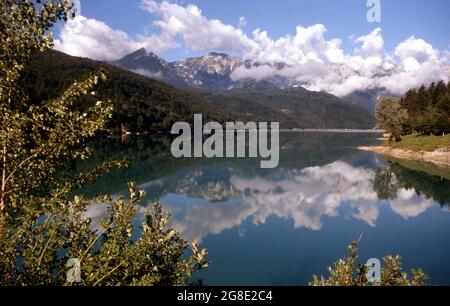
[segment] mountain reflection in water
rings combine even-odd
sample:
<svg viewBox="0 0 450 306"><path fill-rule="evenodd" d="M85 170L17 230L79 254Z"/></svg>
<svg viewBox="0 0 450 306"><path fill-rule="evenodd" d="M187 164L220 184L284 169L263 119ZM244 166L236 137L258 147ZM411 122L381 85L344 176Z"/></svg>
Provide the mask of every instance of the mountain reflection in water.
<svg viewBox="0 0 450 306"><path fill-rule="evenodd" d="M281 139L280 167L270 170L260 170L258 161L245 159L229 160L225 159L209 160L198 159L176 160L170 157L169 139L133 139L127 144L99 145L96 161L125 154L130 160L130 167L113 173L85 189L84 193L103 192L126 195L125 182L134 178L138 181L138 188L146 191L148 201L157 200L165 204L172 215L171 225L181 232L187 240L200 240L209 251L213 264L209 270L198 274L209 284L236 284L253 285L306 284L312 273L320 273L333 261L345 253L345 245L365 232L361 250L368 258L398 253L404 257L406 266L423 267L435 282L450 284L450 247L447 242L450 228L450 217L448 206L450 199L450 181L444 177L431 175L410 169L372 153L356 151L355 146L377 144L377 134L295 133L285 133ZM104 213L104 207L94 206L86 214L98 221ZM262 252L268 256L267 261L257 258ZM241 257L226 257L231 252Z"/></svg>

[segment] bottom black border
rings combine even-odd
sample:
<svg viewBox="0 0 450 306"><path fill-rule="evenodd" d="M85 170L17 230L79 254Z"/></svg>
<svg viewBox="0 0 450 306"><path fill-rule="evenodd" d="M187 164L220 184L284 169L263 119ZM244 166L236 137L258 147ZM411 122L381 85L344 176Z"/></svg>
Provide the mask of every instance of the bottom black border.
<svg viewBox="0 0 450 306"><path fill-rule="evenodd" d="M116 303L122 300L126 305L134 306L140 303L147 305L277 305L303 304L310 305L326 302L331 303L346 303L363 305L369 303L391 304L397 301L403 304L412 301L417 302L417 298L426 297L430 303L430 298L438 298L441 293L443 298L447 297L450 292L450 287L95 287L0 287L0 293L4 299L8 296L14 303L18 303L23 299L31 298L36 301L55 303L60 306L68 303L82 306L94 304L105 305L112 302Z"/></svg>

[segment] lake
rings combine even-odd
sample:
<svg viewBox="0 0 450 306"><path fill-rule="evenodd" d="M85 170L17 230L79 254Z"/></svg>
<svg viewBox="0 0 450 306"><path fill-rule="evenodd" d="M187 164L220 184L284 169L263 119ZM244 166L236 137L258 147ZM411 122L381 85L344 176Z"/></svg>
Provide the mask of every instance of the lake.
<svg viewBox="0 0 450 306"><path fill-rule="evenodd" d="M307 285L313 274L326 275L326 268L336 260L345 256L348 243L363 235L360 245L361 262L387 255L401 255L405 269L422 268L431 277L427 284L450 285L450 172L424 163L389 160L377 154L356 150L358 146L378 145L380 134L362 133L287 132L280 135L280 166L275 169L260 169L259 159L175 159L170 156L170 139L160 135L121 140L104 140L96 146L96 153L92 159L79 167L89 167L105 159L127 157L130 161L128 169L116 170L81 191L86 194L106 193L126 196L126 182L136 180L139 187L147 192L146 204L158 199L172 214L171 225L180 231L186 240L198 239L209 252L210 268L194 275L206 285ZM87 212L95 219L101 217L103 212L97 208Z"/></svg>

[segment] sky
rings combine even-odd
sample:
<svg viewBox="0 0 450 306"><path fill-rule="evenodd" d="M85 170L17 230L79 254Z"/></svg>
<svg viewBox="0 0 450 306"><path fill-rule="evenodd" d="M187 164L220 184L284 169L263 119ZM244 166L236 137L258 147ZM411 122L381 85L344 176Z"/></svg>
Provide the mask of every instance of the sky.
<svg viewBox="0 0 450 306"><path fill-rule="evenodd" d="M55 29L56 49L72 55L87 57L100 60L114 60L142 47L154 52L168 61L175 61L216 51L268 63L281 62L289 63L292 69L283 73L297 76L299 70L308 70L310 75L299 75L310 85L309 89L325 90L333 88L336 84L345 85L342 91L334 94L342 95L356 87L369 88L379 84L389 87L390 91L401 91L408 86L431 81L418 74L434 74L436 78L448 80L450 72L446 69L450 61L450 17L450 0L240 0L194 0L190 1L148 0L80 0L80 10L78 16ZM348 85L342 83L345 79L335 80L338 76L330 75L330 65L345 65L366 79L352 79ZM368 84L368 78L380 74L380 70L394 72L400 79L378 80L376 84ZM369 22L367 16L372 7L367 2L380 2L380 22ZM275 72L266 67L255 72L262 77ZM235 77L251 74L255 71L239 71ZM320 77L331 79L313 82L308 79ZM405 86L395 85L402 80Z"/></svg>

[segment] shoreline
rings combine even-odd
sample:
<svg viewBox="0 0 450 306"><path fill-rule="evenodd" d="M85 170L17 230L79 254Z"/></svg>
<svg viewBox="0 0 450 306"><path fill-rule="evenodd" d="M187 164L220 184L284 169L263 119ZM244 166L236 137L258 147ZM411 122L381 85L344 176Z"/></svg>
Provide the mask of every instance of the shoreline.
<svg viewBox="0 0 450 306"><path fill-rule="evenodd" d="M361 146L357 148L360 150L372 152L400 159L407 160L411 160L427 162L431 163L437 166L450 169L450 152L442 149L429 152L423 151L417 151L386 147L388 146Z"/></svg>

